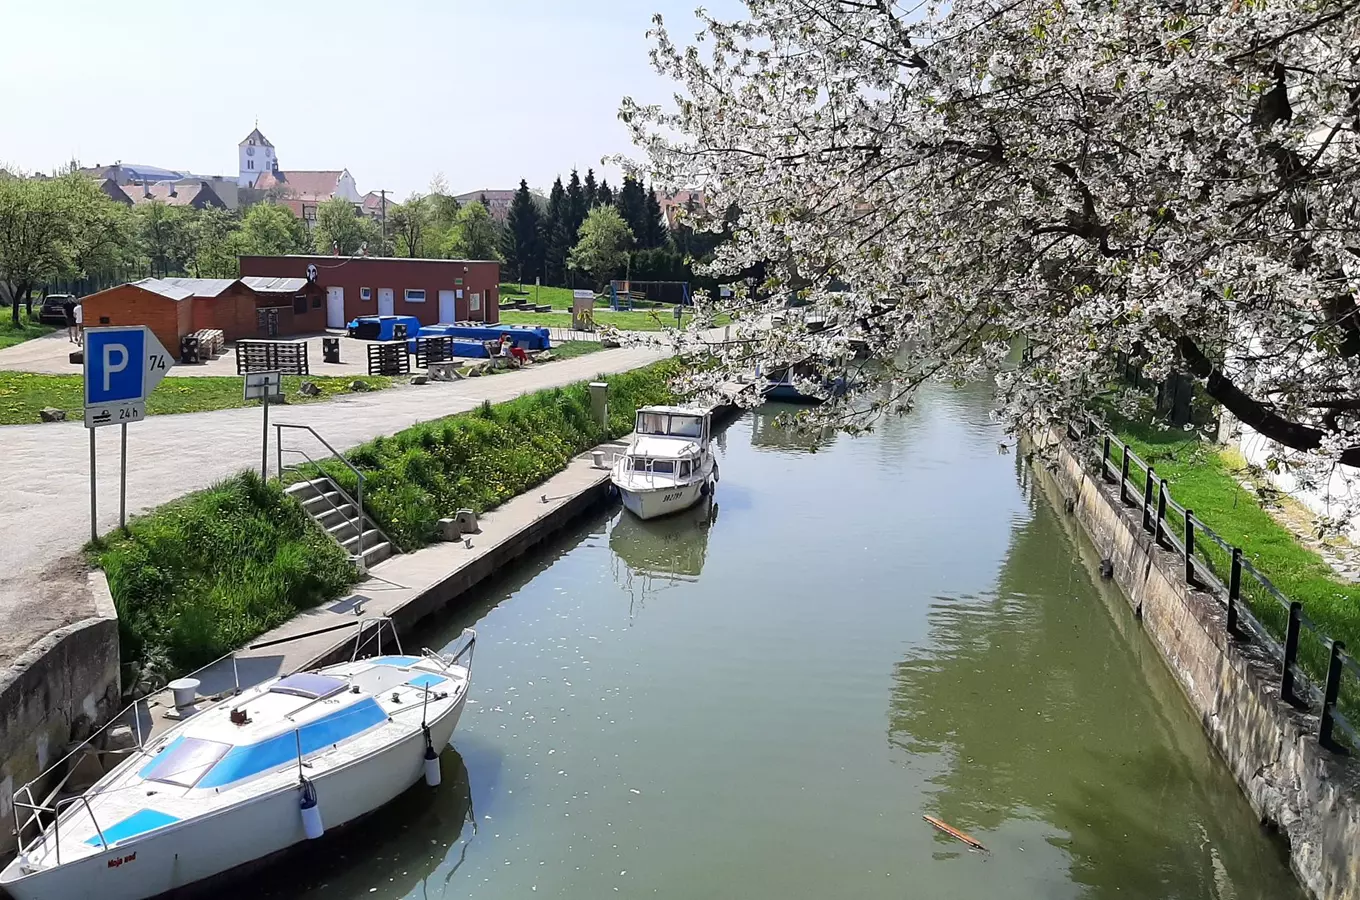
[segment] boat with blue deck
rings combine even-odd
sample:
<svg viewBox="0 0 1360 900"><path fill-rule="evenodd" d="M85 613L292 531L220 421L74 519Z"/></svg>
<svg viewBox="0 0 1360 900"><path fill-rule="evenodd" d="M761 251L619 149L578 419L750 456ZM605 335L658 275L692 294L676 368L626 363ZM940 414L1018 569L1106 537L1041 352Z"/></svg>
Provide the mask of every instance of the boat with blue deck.
<svg viewBox="0 0 1360 900"><path fill-rule="evenodd" d="M808 404L819 404L845 393L847 386L844 376L833 378L827 376L810 363L799 363L789 366L770 367L764 374L765 383L764 392L765 399L777 402Z"/></svg>
<svg viewBox="0 0 1360 900"><path fill-rule="evenodd" d="M169 893L266 858L380 808L422 778L439 784L438 754L449 742L467 699L476 634L468 630L462 648L446 657L435 653L382 655L269 679L191 715L154 740L133 749L125 759L84 793L50 804L35 801L33 782L15 792L14 807L20 853L0 874L0 886L17 900L141 900Z"/></svg>

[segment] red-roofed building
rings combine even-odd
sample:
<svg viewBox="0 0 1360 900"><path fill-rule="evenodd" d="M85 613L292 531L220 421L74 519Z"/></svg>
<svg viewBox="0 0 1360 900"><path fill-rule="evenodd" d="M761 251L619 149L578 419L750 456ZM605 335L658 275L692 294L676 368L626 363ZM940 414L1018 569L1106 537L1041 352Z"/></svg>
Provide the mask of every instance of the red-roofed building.
<svg viewBox="0 0 1360 900"><path fill-rule="evenodd" d="M318 171L296 170L289 171L276 170L266 172L259 176L254 185L256 189L278 204L288 208L310 225L315 222L317 206L335 197L342 198L359 207L362 202L353 178L347 170L328 170Z"/></svg>
<svg viewBox="0 0 1360 900"><path fill-rule="evenodd" d="M670 191L656 190L655 195L666 221L668 228L673 229L677 227L677 215L682 211L689 211L693 213L699 213L705 211L707 207L707 198L702 192L691 190L674 190Z"/></svg>
<svg viewBox="0 0 1360 900"><path fill-rule="evenodd" d="M105 193L121 203L124 197L134 206L152 202L160 202L168 206L187 207L200 210L208 208L227 209L229 204L225 203L207 182L200 181L188 184L178 184L171 182L148 184L129 184L120 189L113 186L122 196L115 195L105 188Z"/></svg>

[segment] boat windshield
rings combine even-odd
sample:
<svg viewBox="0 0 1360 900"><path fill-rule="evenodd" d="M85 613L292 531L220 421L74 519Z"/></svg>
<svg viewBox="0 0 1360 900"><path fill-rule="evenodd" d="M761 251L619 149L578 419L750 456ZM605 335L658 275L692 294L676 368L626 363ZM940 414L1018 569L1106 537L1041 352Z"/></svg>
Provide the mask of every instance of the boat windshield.
<svg viewBox="0 0 1360 900"><path fill-rule="evenodd" d="M654 460L641 456L631 457L633 471L640 472L648 472L664 474L672 474L675 470L674 460Z"/></svg>
<svg viewBox="0 0 1360 900"><path fill-rule="evenodd" d="M174 741L148 766L141 773L144 779L185 787L192 787L232 748L229 744L193 738L179 738Z"/></svg>
<svg viewBox="0 0 1360 900"><path fill-rule="evenodd" d="M635 429L638 434L645 435L670 436L703 438L703 420L702 416L682 415L654 412L639 412Z"/></svg>

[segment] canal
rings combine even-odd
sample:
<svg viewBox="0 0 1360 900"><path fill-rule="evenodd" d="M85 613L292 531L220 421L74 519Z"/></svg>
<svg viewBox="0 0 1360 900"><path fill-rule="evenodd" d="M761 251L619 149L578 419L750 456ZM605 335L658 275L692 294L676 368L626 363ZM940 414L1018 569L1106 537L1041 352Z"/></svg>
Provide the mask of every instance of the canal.
<svg viewBox="0 0 1360 900"><path fill-rule="evenodd" d="M474 604L426 635L425 644L443 646L469 624L479 629L472 697L434 792L420 785L383 812L287 864L268 896L346 898L848 897L863 898L1291 898L1302 897L1275 844L1265 836L1122 600L1090 576L1090 553L988 416L984 391L941 388L928 390L912 415L883 422L869 437L795 437L773 427L770 408L741 417L722 435L717 514L649 524L604 514L548 547L534 564L494 582ZM921 816L932 815L976 837L990 852L976 852L934 830Z"/></svg>

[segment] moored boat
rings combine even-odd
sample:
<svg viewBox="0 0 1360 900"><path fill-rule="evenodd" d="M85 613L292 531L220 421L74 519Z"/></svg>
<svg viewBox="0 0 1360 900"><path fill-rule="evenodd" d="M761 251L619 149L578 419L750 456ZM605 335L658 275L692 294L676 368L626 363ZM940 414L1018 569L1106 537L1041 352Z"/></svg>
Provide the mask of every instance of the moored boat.
<svg viewBox="0 0 1360 900"><path fill-rule="evenodd" d="M713 491L718 479L718 468L711 449L711 415L708 411L691 408L657 406L638 409L633 439L625 453L617 457L611 471L611 481L619 491L624 507L639 518L650 519L688 509Z"/></svg>
<svg viewBox="0 0 1360 900"><path fill-rule="evenodd" d="M387 655L350 661L264 681L193 714L131 754L84 793L47 806L35 801L31 784L16 791L14 805L21 852L0 874L0 885L16 900L141 900L171 892L256 862L376 810L425 777L432 785L439 782L438 754L449 742L467 699L475 634L468 631L466 645L455 654Z"/></svg>

